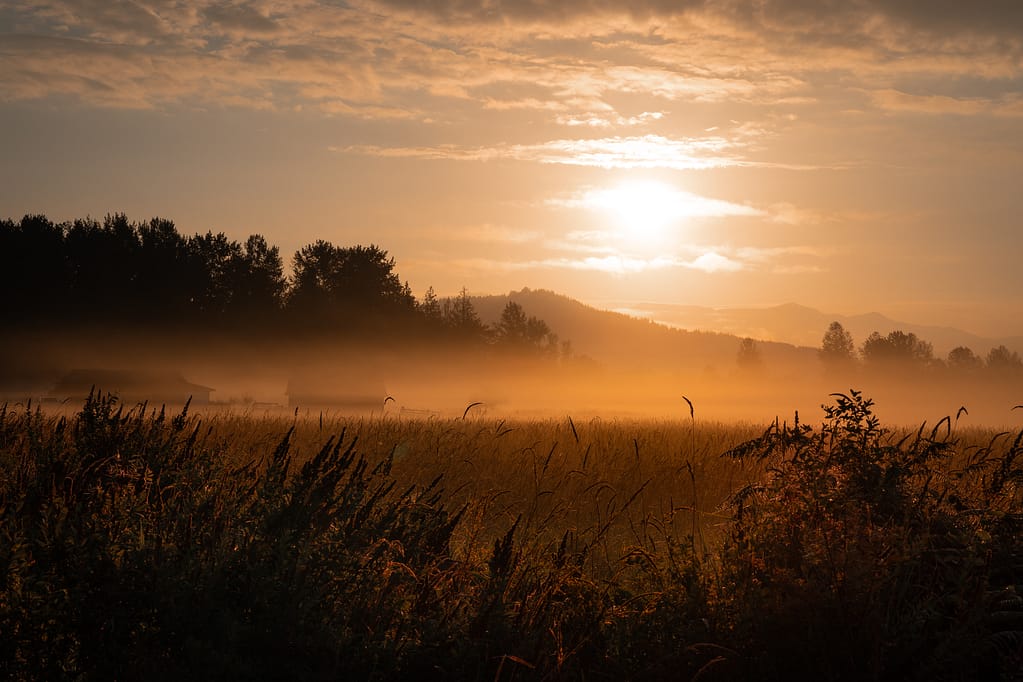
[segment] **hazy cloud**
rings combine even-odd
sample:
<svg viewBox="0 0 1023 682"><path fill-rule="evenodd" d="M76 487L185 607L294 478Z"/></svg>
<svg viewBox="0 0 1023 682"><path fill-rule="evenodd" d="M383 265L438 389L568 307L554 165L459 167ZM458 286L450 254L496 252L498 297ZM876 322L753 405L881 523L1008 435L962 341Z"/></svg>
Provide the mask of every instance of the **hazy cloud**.
<svg viewBox="0 0 1023 682"><path fill-rule="evenodd" d="M232 34L263 36L270 36L280 33L283 29L279 23L262 12L253 5L247 4L224 2L218 2L204 9L203 14L212 24Z"/></svg>
<svg viewBox="0 0 1023 682"><path fill-rule="evenodd" d="M565 199L550 199L548 205L570 208L580 208L594 211L655 214L660 222L675 221L688 218L701 218L735 216L760 216L765 212L751 206L701 196L660 183L646 182L622 184L616 187L585 190Z"/></svg>
<svg viewBox="0 0 1023 682"><path fill-rule="evenodd" d="M624 169L643 168L661 168L682 170L716 168L741 165L754 165L738 153L745 144L717 136L698 138L672 138L656 135L627 137L610 137L589 139L560 139L532 145L514 144L485 147L465 147L451 144L426 147L386 147L374 145L353 145L342 147L330 147L330 151L396 158L419 158L443 160L484 161L503 159L544 163Z"/></svg>
<svg viewBox="0 0 1023 682"><path fill-rule="evenodd" d="M626 3L607 0L570 0L554 3L531 0L448 0L333 3L319 0L25 0L11 3L0 49L0 83L8 100L68 93L102 106L150 106L192 100L278 108L306 107L359 115L358 103L385 111L414 108L426 113L416 118L446 118L450 99L463 99L490 111L529 110L548 112L550 122L599 129L624 128L658 121L644 112L623 112L613 98L632 97L669 102L813 105L821 73L841 74L845 82L876 91L877 104L892 108L1015 111L1012 100L988 109L970 99L911 101L890 80L892 73L977 74L989 78L1019 78L1023 56L1023 5L1015 0L807 2L803 0L651 0ZM537 87L539 94L509 98L486 88Z"/></svg>
<svg viewBox="0 0 1023 682"><path fill-rule="evenodd" d="M709 273L724 272L733 272L745 269L742 263L720 254L715 251L709 251L688 262L684 263L685 266L694 269L702 270Z"/></svg>
<svg viewBox="0 0 1023 682"><path fill-rule="evenodd" d="M557 269L577 271L593 271L619 275L638 274L644 272L675 269L698 270L708 274L724 274L745 271L758 271L779 274L801 274L826 272L825 268L818 262L793 262L785 257L795 254L816 256L817 250L810 247L792 247L776 249L746 248L735 250L724 247L691 246L684 248L690 255L660 255L647 257L617 253L594 253L590 255L551 256L525 260L481 258L454 258L447 264L461 269L516 271L543 269ZM567 242L568 250L577 250ZM439 260L435 265L444 266ZM585 249L577 249L585 254Z"/></svg>
<svg viewBox="0 0 1023 682"><path fill-rule="evenodd" d="M500 225L485 224L481 225L461 228L436 228L423 231L426 236L450 240L511 244L523 244L534 243L543 238L543 234L539 231L516 229Z"/></svg>
<svg viewBox="0 0 1023 682"><path fill-rule="evenodd" d="M625 117L617 114L609 115L593 114L571 115L560 115L556 118L556 122L564 126L600 129L606 129L620 127L631 127L645 125L663 118L663 112L644 112L635 116Z"/></svg>
<svg viewBox="0 0 1023 682"><path fill-rule="evenodd" d="M989 114L1015 116L1023 116L1023 101L1018 96L999 100L978 97L964 98L941 95L915 95L892 89L883 89L872 93L874 103L879 107L888 111L897 112L933 114L937 115L946 114L965 116L973 116L979 114Z"/></svg>
<svg viewBox="0 0 1023 682"><path fill-rule="evenodd" d="M533 0L378 0L376 4L435 16L441 19L491 23L519 22L556 24L603 16L619 16L634 20L663 20L694 15L703 15L740 25L765 29L783 27L808 33L837 33L871 23L892 24L904 29L925 32L966 32L995 35L1018 35L1023 29L1023 7L1014 0L978 0L966 3L956 0L758 0L635 0L628 2L612 0L565 0L553 3Z"/></svg>
<svg viewBox="0 0 1023 682"><path fill-rule="evenodd" d="M658 270L680 266L684 264L674 258L660 257L646 259L619 255L607 255L605 256L589 256L580 258L556 257L521 261L488 259L454 259L450 264L456 267L486 271L491 270L517 271L543 269L557 269L579 271L594 271L618 275L635 274L651 270Z"/></svg>
<svg viewBox="0 0 1023 682"><path fill-rule="evenodd" d="M831 220L831 217L818 212L799 207L789 202L779 202L767 207L771 222L792 225L818 224Z"/></svg>

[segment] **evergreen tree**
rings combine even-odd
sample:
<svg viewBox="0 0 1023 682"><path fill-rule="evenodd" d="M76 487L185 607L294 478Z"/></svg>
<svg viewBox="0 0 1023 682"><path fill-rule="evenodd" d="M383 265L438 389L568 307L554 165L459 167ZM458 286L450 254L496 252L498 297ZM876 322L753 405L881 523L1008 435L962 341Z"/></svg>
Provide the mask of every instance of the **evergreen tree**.
<svg viewBox="0 0 1023 682"><path fill-rule="evenodd" d="M437 321L438 322L442 320L442 313L439 301L432 286L430 286L425 293L422 301L419 303L418 308L423 317L429 321Z"/></svg>
<svg viewBox="0 0 1023 682"><path fill-rule="evenodd" d="M508 348L513 349L557 353L557 335L553 333L544 321L532 316L527 316L521 305L513 301L509 301L505 307L495 330L495 338L496 342Z"/></svg>
<svg viewBox="0 0 1023 682"><path fill-rule="evenodd" d="M485 340L488 336L488 330L485 324L480 320L466 288L463 287L456 299L446 301L443 310L443 316L448 327L460 338L466 340Z"/></svg>

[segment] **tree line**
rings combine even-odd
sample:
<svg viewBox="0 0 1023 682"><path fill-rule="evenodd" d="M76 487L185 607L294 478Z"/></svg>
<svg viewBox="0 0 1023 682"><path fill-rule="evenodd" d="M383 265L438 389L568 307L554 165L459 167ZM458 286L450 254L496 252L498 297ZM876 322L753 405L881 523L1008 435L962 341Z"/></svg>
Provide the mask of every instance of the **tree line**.
<svg viewBox="0 0 1023 682"><path fill-rule="evenodd" d="M465 288L455 298L439 299L431 288L418 300L396 272L394 258L377 245L338 246L320 239L295 252L289 277L279 249L257 233L240 243L221 233L182 235L171 220L158 218L133 223L121 212L99 221L88 217L58 224L39 214L0 221L0 288L8 294L4 305L7 330L96 326L158 330L263 332L290 336L324 334L349 338L390 336L461 343L555 356L568 350L544 321L527 315L518 303L509 302L496 326L483 324Z"/></svg>
<svg viewBox="0 0 1023 682"><path fill-rule="evenodd" d="M913 369L946 370L957 373L966 373L987 370L992 373L1013 375L1023 373L1023 360L1018 353L1001 344L991 348L985 356L980 356L967 346L959 346L951 350L944 359L936 356L931 343L919 338L913 333L896 330L883 335L874 330L857 349L851 334L836 320L830 324L822 339L822 344L818 351L821 360L829 370L845 370L856 367L883 370L904 368Z"/></svg>

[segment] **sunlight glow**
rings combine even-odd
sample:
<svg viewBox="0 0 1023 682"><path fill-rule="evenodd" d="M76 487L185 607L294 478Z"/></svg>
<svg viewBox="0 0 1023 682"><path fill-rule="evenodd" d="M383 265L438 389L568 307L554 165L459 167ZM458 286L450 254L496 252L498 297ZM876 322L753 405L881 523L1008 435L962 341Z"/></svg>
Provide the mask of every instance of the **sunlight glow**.
<svg viewBox="0 0 1023 682"><path fill-rule="evenodd" d="M684 195L663 184L654 182L636 182L621 185L614 189L597 191L590 197L594 207L609 211L616 216L616 221L628 230L631 236L641 241L646 241L661 235L665 227L680 218L685 217Z"/></svg>
<svg viewBox="0 0 1023 682"><path fill-rule="evenodd" d="M748 206L698 196L663 183L654 181L635 181L621 184L613 188L592 190L584 194L577 204L609 215L617 226L617 237L621 241L636 247L647 247L663 245L676 235L671 234L669 228L676 224L689 219L721 216L760 215L760 211Z"/></svg>

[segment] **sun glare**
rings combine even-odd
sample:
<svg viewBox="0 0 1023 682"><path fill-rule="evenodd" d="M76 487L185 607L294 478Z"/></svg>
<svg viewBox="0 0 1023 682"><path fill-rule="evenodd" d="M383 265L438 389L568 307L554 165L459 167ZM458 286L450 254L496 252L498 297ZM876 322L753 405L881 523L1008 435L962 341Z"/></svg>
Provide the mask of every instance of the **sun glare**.
<svg viewBox="0 0 1023 682"><path fill-rule="evenodd" d="M683 236L678 229L681 224L694 220L732 216L761 216L764 212L748 205L699 196L659 181L631 181L610 188L590 190L579 200L570 204L581 206L603 215L613 226L609 236L617 246L634 251L657 252L671 246Z"/></svg>
<svg viewBox="0 0 1023 682"><path fill-rule="evenodd" d="M593 209L607 214L615 224L617 235L623 241L635 246L651 246L659 244L669 238L668 228L692 213L686 208L693 196L662 183L653 181L623 183L611 189L593 190L586 196L586 203Z"/></svg>

